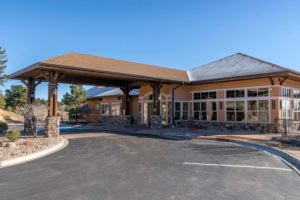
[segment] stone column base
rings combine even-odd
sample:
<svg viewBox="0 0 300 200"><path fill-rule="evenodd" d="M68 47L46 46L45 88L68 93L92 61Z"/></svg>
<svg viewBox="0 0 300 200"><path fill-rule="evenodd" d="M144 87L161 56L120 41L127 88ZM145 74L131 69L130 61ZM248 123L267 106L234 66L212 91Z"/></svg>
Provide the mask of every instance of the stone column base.
<svg viewBox="0 0 300 200"><path fill-rule="evenodd" d="M151 128L162 128L162 117L159 115L151 115Z"/></svg>
<svg viewBox="0 0 300 200"><path fill-rule="evenodd" d="M45 137L58 137L60 133L59 124L60 126L60 117L48 117L45 121Z"/></svg>

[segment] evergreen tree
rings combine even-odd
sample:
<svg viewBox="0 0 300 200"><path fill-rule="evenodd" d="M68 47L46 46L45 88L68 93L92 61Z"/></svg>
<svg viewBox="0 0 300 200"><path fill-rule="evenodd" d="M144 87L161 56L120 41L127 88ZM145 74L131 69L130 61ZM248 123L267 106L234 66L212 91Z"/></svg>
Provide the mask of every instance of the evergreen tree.
<svg viewBox="0 0 300 200"><path fill-rule="evenodd" d="M87 95L82 85L71 85L70 88L71 92L69 93L64 94L62 101L63 104L66 105L66 111L68 111L70 115L70 118L72 118L72 115L75 114L75 118L77 123L78 121L78 114L79 110L78 107L83 104L86 100Z"/></svg>
<svg viewBox="0 0 300 200"><path fill-rule="evenodd" d="M0 85L2 85L6 82L7 78L6 74L5 76L5 71L7 67L6 62L7 64L6 53L5 49L3 49L0 45Z"/></svg>
<svg viewBox="0 0 300 200"><path fill-rule="evenodd" d="M5 90L5 94L6 102L5 108L12 111L17 112L19 112L21 108L25 106L27 103L27 88L21 85L12 85L10 89Z"/></svg>

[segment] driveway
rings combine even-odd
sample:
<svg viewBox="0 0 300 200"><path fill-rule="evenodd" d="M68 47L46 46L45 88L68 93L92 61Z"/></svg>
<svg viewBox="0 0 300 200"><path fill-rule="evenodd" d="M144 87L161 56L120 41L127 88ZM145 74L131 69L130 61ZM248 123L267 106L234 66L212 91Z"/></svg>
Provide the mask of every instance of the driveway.
<svg viewBox="0 0 300 200"><path fill-rule="evenodd" d="M95 199L108 200L146 200L150 199L157 200L181 200L226 199L230 200L277 199L299 199L300 193L300 179L298 175L276 158L258 151L237 146L228 143L196 140L189 140L177 141L152 138L121 135L105 135L101 137L70 139L70 144L63 150L38 160L8 168L0 169L0 199L7 200L25 199L32 200L56 200L60 199L81 200Z"/></svg>

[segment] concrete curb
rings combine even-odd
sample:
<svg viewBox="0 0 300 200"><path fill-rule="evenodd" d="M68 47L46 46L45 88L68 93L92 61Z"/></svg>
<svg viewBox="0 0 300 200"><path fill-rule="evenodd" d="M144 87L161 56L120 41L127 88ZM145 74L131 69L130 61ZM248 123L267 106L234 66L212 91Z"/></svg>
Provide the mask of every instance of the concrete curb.
<svg viewBox="0 0 300 200"><path fill-rule="evenodd" d="M261 151L265 153L270 154L276 157L282 161L286 164L291 168L300 176L300 160L299 160L295 157L292 155L281 150L277 148L262 144L252 143L254 142L249 142L238 140L226 138L205 138L201 137L196 139L213 140L227 142L228 142L239 145L245 147L249 148L253 148L257 150Z"/></svg>
<svg viewBox="0 0 300 200"><path fill-rule="evenodd" d="M12 166L28 162L36 159L41 158L61 150L67 146L69 142L68 141L66 138L62 137L62 141L58 144L47 149L27 155L20 157L14 158L7 160L0 161L0 169L3 168Z"/></svg>

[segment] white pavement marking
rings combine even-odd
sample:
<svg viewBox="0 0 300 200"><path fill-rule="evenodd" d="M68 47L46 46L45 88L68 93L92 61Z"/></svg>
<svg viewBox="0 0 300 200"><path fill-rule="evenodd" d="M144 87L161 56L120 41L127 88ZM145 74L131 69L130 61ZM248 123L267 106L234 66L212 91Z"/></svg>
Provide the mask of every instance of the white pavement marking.
<svg viewBox="0 0 300 200"><path fill-rule="evenodd" d="M292 169L286 168L267 167L257 166L240 165L234 165L222 164L206 163L197 163L189 162L185 162L182 164L189 165L193 165L204 166L208 166L225 167L240 168L244 168L261 169L277 170L288 171L293 171Z"/></svg>

